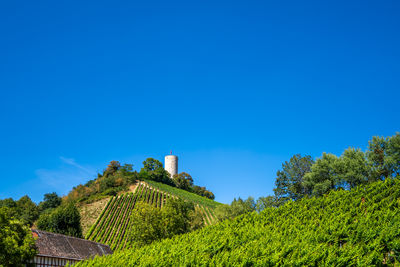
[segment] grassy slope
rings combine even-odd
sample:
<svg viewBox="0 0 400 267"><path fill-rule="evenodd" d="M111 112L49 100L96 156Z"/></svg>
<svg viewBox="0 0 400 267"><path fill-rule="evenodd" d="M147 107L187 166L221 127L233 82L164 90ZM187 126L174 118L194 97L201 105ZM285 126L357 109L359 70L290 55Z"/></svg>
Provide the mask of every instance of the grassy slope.
<svg viewBox="0 0 400 267"><path fill-rule="evenodd" d="M125 250L106 257L97 257L93 260L81 262L75 266L159 266L198 265L247 266L254 265L265 266L284 265L291 266L310 265L347 266L356 265L361 266L389 264L399 264L400 250L400 182L398 179L374 183L365 187L361 187L348 191L337 191L320 198L303 199L297 202L290 202L278 209L270 208L260 214L254 213L241 216L233 220L228 220L213 226L206 227L198 231L161 241L137 250Z"/></svg>
<svg viewBox="0 0 400 267"><path fill-rule="evenodd" d="M107 197L109 198L104 198L89 204L83 204L78 207L80 213L81 219L81 224L83 235L85 236L87 232L90 228L96 221L98 217L101 213L104 208L111 197Z"/></svg>
<svg viewBox="0 0 400 267"><path fill-rule="evenodd" d="M153 187L163 191L179 197L193 202L200 205L211 208L214 208L222 204L220 203L215 201L198 195L181 189L164 184L153 181L147 180L145 180L146 183Z"/></svg>

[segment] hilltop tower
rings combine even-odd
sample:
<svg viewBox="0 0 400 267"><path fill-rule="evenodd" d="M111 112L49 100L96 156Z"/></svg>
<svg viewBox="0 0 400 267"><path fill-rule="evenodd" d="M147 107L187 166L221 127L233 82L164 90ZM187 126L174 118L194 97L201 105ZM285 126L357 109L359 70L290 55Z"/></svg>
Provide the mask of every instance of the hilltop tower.
<svg viewBox="0 0 400 267"><path fill-rule="evenodd" d="M178 174L178 157L174 155L173 156L171 151L171 155L169 155L165 156L165 169L169 174L170 172L171 178L176 174Z"/></svg>

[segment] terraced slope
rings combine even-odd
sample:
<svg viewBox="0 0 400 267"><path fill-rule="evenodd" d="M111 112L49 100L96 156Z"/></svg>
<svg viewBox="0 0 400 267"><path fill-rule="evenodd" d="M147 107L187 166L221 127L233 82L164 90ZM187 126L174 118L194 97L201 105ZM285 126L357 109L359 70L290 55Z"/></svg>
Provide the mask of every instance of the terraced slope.
<svg viewBox="0 0 400 267"><path fill-rule="evenodd" d="M208 225L215 223L215 216L213 210L219 203L176 188L157 183L140 182L133 193L127 193L111 198L92 227L90 229L86 235L86 239L91 240L109 245L113 251L123 249L127 247L127 234L131 228L131 215L135 208L135 204L139 201L144 201L155 207L161 208L170 197L180 197L184 199L195 203L195 207L203 214L205 224Z"/></svg>
<svg viewBox="0 0 400 267"><path fill-rule="evenodd" d="M350 191L338 190L318 198L307 198L294 202L290 202L279 208L269 208L259 214L255 212L186 234L163 240L141 248L116 252L112 256L98 257L92 260L80 262L75 266L218 266L400 266L400 177L355 188Z"/></svg>

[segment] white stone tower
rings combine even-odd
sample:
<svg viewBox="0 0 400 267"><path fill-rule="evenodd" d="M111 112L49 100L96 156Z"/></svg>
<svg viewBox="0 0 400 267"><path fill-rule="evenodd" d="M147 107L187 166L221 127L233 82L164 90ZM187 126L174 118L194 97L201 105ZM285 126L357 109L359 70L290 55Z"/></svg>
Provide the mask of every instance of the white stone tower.
<svg viewBox="0 0 400 267"><path fill-rule="evenodd" d="M178 157L174 155L173 156L171 151L171 155L169 155L165 156L165 170L170 173L171 177L171 178L176 174L178 174Z"/></svg>

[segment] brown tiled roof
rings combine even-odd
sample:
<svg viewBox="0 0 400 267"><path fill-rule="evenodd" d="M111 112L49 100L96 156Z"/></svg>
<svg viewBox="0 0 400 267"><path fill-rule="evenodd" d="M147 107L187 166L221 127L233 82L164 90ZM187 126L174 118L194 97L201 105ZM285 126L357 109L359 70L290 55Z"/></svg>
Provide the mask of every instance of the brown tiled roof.
<svg viewBox="0 0 400 267"><path fill-rule="evenodd" d="M36 245L38 249L38 255L43 256L63 258L82 260L84 259L91 258L97 255L107 255L113 253L109 246L99 243L79 238L73 237L68 236L34 229L32 233L36 238Z"/></svg>

